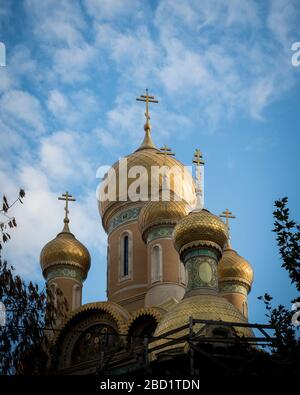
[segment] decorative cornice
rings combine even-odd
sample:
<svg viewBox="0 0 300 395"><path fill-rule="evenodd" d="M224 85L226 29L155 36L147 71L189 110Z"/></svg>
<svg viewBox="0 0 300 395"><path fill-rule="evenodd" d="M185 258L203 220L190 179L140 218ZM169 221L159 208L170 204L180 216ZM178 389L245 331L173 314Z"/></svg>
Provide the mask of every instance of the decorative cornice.
<svg viewBox="0 0 300 395"><path fill-rule="evenodd" d="M86 273L82 270L76 265L72 265L72 263L68 262L67 262L63 264L60 262L55 265L48 267L44 274L47 280L48 281L52 280L58 277L73 279L79 281L81 284L86 278Z"/></svg>
<svg viewBox="0 0 300 395"><path fill-rule="evenodd" d="M180 250L179 253L181 257L181 259L184 254L184 252L188 250L201 248L205 247L209 247L215 250L218 254L218 258L221 256L222 252L222 250L218 244L208 240L197 240L184 245Z"/></svg>
<svg viewBox="0 0 300 395"><path fill-rule="evenodd" d="M219 280L219 287L220 293L240 293L246 296L250 292L250 288L249 284L244 282L245 281L240 281L236 279L235 279L231 281L225 281Z"/></svg>
<svg viewBox="0 0 300 395"><path fill-rule="evenodd" d="M108 234L109 234L117 228L125 223L132 221L136 221L138 218L141 208L142 207L133 207L131 208L123 211L113 216L109 222L108 230Z"/></svg>
<svg viewBox="0 0 300 395"><path fill-rule="evenodd" d="M172 238L172 234L174 226L166 225L162 225L158 227L156 227L154 228L149 231L147 235L147 244L156 239L165 238Z"/></svg>
<svg viewBox="0 0 300 395"><path fill-rule="evenodd" d="M182 257L184 262L191 258L197 256L208 256L212 258L217 262L218 262L218 256L213 250L205 249L198 249L194 250L190 250L185 252Z"/></svg>

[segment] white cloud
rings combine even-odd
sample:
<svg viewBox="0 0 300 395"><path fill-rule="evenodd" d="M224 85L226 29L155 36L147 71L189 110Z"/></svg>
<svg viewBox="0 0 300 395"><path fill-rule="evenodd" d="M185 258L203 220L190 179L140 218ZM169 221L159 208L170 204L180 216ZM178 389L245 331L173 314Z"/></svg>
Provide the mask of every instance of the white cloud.
<svg viewBox="0 0 300 395"><path fill-rule="evenodd" d="M105 130L96 128L93 132L93 135L100 139L100 143L103 147L108 148L116 147L120 146L120 143L116 136L113 136L113 134Z"/></svg>
<svg viewBox="0 0 300 395"><path fill-rule="evenodd" d="M85 126L85 122L95 113L99 110L100 101L90 90L80 90L72 91L67 95L56 89L52 89L49 93L47 102L47 106L57 122L65 127L69 127L74 129L79 130Z"/></svg>
<svg viewBox="0 0 300 395"><path fill-rule="evenodd" d="M33 25L34 32L40 41L48 45L52 45L65 44L69 46L76 46L82 43L83 40L82 33L87 27L79 2L76 0L66 0L62 1L56 0L43 0L42 2L39 0L25 0L25 8L29 19Z"/></svg>
<svg viewBox="0 0 300 395"><path fill-rule="evenodd" d="M287 52L290 48L292 43L298 39L295 35L295 31L294 27L299 25L300 11L299 6L299 2L296 0L272 0L270 3L270 11L268 17L267 24L269 28Z"/></svg>
<svg viewBox="0 0 300 395"><path fill-rule="evenodd" d="M87 12L97 20L101 20L105 19L110 20L120 17L132 16L134 15L136 17L140 15L141 3L137 0L100 0L102 1L94 0L85 0L84 2Z"/></svg>
<svg viewBox="0 0 300 395"><path fill-rule="evenodd" d="M30 136L32 128L36 133L43 133L45 130L41 105L38 99L27 92L20 90L11 90L5 92L0 99L0 113L3 118L10 124L11 123L15 124L15 121L20 121L26 123L23 127L25 130L25 126L29 128L29 134Z"/></svg>
<svg viewBox="0 0 300 395"><path fill-rule="evenodd" d="M56 184L64 182L69 179L75 178L77 183L82 179L87 179L87 183L94 179L94 171L89 163L84 157L84 153L82 143L82 139L79 133L68 131L60 131L54 133L51 135L46 137L41 140L41 145L39 154L41 167L47 172L47 176L55 182Z"/></svg>
<svg viewBox="0 0 300 395"><path fill-rule="evenodd" d="M249 97L250 111L253 117L261 121L263 118L261 114L263 109L268 102L273 92L274 88L274 82L272 76L271 77L256 80L258 81L253 86L249 93Z"/></svg>
<svg viewBox="0 0 300 395"><path fill-rule="evenodd" d="M10 232L12 237L11 241L4 245L4 258L16 268L17 272L26 278L36 281L42 279L41 270L39 264L39 257L41 250L46 243L52 239L62 230L64 213L63 204L56 198L63 192L58 189L51 191L47 182L47 178L41 170L29 166L25 167L8 183L5 174L0 171L0 184L3 185L5 180L5 191L9 198L13 199L18 191L19 185L25 186L26 194L24 200L24 204L15 205L10 214L16 217L18 227ZM86 193L75 197L78 199L70 209L70 227L75 236L90 249L96 249L98 253L105 254L105 243L106 237L100 226L100 219L97 212L97 203L94 191L87 191ZM91 264L98 264L94 260Z"/></svg>

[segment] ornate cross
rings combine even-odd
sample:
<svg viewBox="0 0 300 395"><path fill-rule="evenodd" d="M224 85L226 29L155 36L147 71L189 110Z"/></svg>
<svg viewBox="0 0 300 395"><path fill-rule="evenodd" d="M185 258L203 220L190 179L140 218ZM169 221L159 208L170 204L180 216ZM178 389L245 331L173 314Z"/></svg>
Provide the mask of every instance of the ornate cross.
<svg viewBox="0 0 300 395"><path fill-rule="evenodd" d="M165 155L164 156L164 164L166 164L166 160L167 156L173 156L176 154L174 153L173 153L171 149L165 144L164 146L160 148L160 152L157 152L157 154Z"/></svg>
<svg viewBox="0 0 300 395"><path fill-rule="evenodd" d="M236 218L236 216L232 215L234 214L227 209L229 208L226 208L226 210L222 212L219 216L225 218L226 218L226 225L228 228L229 230L229 219Z"/></svg>
<svg viewBox="0 0 300 395"><path fill-rule="evenodd" d="M195 152L193 162L194 163L198 166L200 165L204 165L205 163L203 159L202 153L201 153L200 149L196 149Z"/></svg>
<svg viewBox="0 0 300 395"><path fill-rule="evenodd" d="M201 185L201 171L200 167L205 164L202 154L200 150L201 149L196 149L194 155L193 161L196 165L196 199L197 197L195 210L199 210L203 209L204 205L204 196L203 191Z"/></svg>
<svg viewBox="0 0 300 395"><path fill-rule="evenodd" d="M76 199L71 195L67 192L62 194L62 197L58 197L58 200L64 200L66 202L64 210L65 210L65 220L68 220L68 216L69 212L68 207L68 202L71 201L76 201Z"/></svg>
<svg viewBox="0 0 300 395"><path fill-rule="evenodd" d="M148 95L148 89L146 89L146 95L140 95L140 97L136 98L137 101L141 101L146 102L146 110L145 114L146 120L146 125L150 124L149 123L150 118L149 113L149 103L158 103L158 100L155 100L154 96L152 96Z"/></svg>

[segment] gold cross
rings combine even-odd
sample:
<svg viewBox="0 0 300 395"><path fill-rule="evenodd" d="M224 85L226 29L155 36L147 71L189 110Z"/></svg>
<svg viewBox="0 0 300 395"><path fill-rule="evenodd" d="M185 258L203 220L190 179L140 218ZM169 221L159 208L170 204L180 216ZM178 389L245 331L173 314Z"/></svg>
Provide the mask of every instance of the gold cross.
<svg viewBox="0 0 300 395"><path fill-rule="evenodd" d="M229 230L229 218L235 218L237 217L233 215L233 213L228 210L228 208L220 214L220 217L226 218L226 225L228 228Z"/></svg>
<svg viewBox="0 0 300 395"><path fill-rule="evenodd" d="M148 93L148 89L146 89L146 95L141 95L140 97L136 98L137 101L141 101L146 102L146 110L145 114L146 120L146 125L149 125L150 116L149 115L149 103L158 103L158 100L155 100L154 96L149 96Z"/></svg>
<svg viewBox="0 0 300 395"><path fill-rule="evenodd" d="M194 156L193 163L197 164L198 166L200 165L204 165L205 163L203 159L202 153L201 153L200 149L196 149L195 152Z"/></svg>
<svg viewBox="0 0 300 395"><path fill-rule="evenodd" d="M171 149L165 144L164 146L160 148L160 152L157 152L157 154L160 154L164 155L164 164L166 164L166 160L167 156L173 156L176 154L174 153L173 153Z"/></svg>
<svg viewBox="0 0 300 395"><path fill-rule="evenodd" d="M62 197L58 197L58 200L64 200L66 202L64 210L65 210L65 218L67 221L69 212L68 207L68 202L71 201L76 201L76 199L71 195L67 192L62 194Z"/></svg>

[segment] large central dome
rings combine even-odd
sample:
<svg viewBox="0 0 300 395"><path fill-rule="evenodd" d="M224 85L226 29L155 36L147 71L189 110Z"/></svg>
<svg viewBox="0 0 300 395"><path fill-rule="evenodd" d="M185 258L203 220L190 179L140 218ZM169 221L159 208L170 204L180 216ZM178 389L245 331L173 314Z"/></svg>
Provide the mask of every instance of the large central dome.
<svg viewBox="0 0 300 395"><path fill-rule="evenodd" d="M146 136L144 141L139 149L114 164L111 168L115 171L116 193L116 199L112 200L99 201L99 209L105 230L107 228L109 220L114 213L119 210L137 203L138 202L127 195L130 190L134 189L138 179L141 186L138 188L142 191L147 191L138 201L142 204L153 199L153 194L151 194L153 186L153 179L152 175L159 171L161 176L157 179L156 189L161 190L163 186L163 172L162 167L165 166L170 175L169 180L169 186L170 192L175 194L179 200L185 200L189 205L194 205L195 201L195 188L192 176L182 163L175 158L165 155L153 145L150 135ZM124 189L120 191L119 182L120 180L124 182L124 175L121 165L122 162L126 164L127 185L124 194ZM103 192L107 193L108 186L106 185ZM141 166L143 173L138 173ZM177 173L177 177L172 175Z"/></svg>

